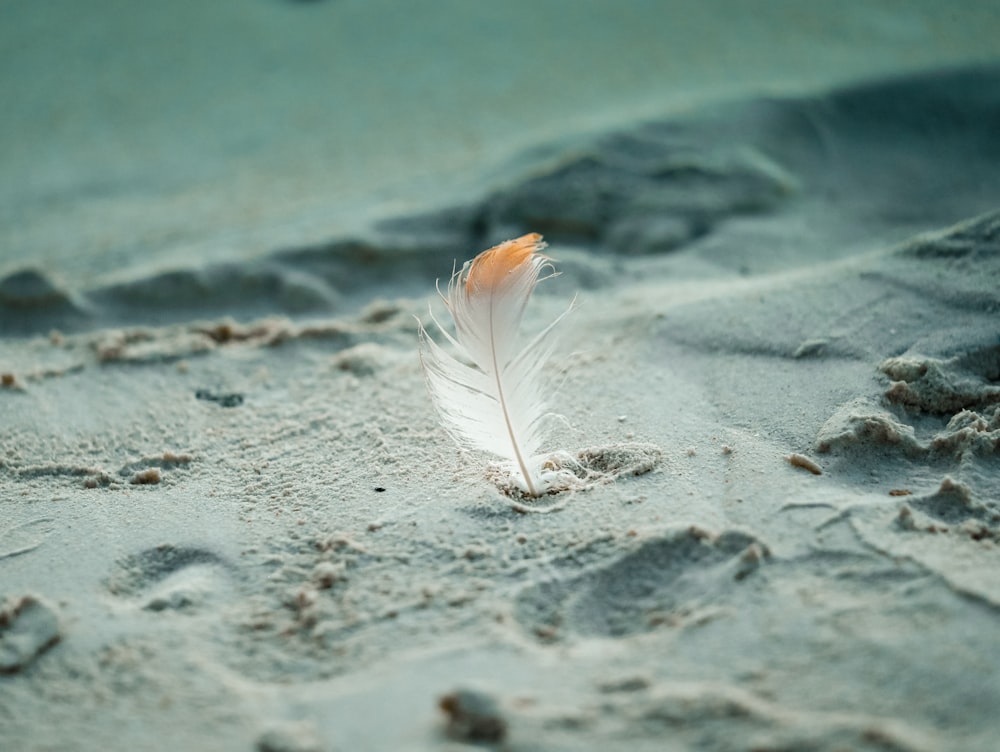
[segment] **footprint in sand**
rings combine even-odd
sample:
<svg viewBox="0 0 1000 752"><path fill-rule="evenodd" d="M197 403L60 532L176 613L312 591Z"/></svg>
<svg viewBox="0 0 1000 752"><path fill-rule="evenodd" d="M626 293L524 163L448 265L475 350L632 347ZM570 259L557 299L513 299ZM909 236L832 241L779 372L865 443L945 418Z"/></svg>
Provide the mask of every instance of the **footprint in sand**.
<svg viewBox="0 0 1000 752"><path fill-rule="evenodd" d="M34 551L42 545L51 533L54 526L54 518L48 517L41 517L0 529L0 560L12 558Z"/></svg>
<svg viewBox="0 0 1000 752"><path fill-rule="evenodd" d="M118 563L118 568L107 581L108 591L113 595L127 600L142 610L154 612L172 611L182 613L192 613L202 610L231 588L230 565L215 553L204 549L164 544L127 557Z"/></svg>
<svg viewBox="0 0 1000 752"><path fill-rule="evenodd" d="M621 636L649 631L664 625L679 626L706 621L720 614L718 603L741 581L753 573L770 554L767 546L753 535L737 530L726 531L717 536L696 527L674 531L642 543L637 548L621 557L571 578L545 582L529 588L518 597L517 614L520 621L541 639L553 639L564 630L587 636Z"/></svg>

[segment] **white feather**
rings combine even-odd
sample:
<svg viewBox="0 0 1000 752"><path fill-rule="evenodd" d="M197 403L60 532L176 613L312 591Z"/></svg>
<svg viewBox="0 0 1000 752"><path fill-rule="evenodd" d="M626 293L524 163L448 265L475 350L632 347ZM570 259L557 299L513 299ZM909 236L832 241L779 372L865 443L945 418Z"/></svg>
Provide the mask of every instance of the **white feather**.
<svg viewBox="0 0 1000 752"><path fill-rule="evenodd" d="M547 407L541 371L553 347L552 331L569 309L521 348L518 333L521 319L535 284L556 274L541 275L543 271L552 269L549 259L538 252L545 247L540 235L532 234L503 243L480 254L452 275L444 301L456 325L454 337L431 315L443 338L471 365L454 358L432 339L421 324L419 333L421 358L429 390L446 430L460 446L484 451L508 461L520 488L532 497L546 492L541 450Z"/></svg>

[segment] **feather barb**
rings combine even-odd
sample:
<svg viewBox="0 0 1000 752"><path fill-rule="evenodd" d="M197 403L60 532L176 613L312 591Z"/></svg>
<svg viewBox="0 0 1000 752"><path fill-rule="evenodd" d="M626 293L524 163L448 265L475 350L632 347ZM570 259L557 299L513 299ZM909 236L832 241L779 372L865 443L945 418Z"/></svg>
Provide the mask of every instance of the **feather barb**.
<svg viewBox="0 0 1000 752"><path fill-rule="evenodd" d="M494 289L500 285L507 276L545 247L541 234L531 233L512 240L508 240L481 253L471 262L465 281L466 295L472 295L481 291Z"/></svg>

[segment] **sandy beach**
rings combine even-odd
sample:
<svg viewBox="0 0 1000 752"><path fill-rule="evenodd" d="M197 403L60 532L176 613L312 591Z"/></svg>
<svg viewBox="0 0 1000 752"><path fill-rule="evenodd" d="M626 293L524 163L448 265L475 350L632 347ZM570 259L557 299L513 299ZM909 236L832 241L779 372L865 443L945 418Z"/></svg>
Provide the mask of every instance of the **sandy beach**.
<svg viewBox="0 0 1000 752"><path fill-rule="evenodd" d="M0 370L0 750L454 750L994 751L1000 729L1000 218L1000 7L993 3L544 3L505 4L249 0L136 4L64 1L5 7L0 32ZM528 337L572 305L545 371L556 421L543 449L573 459L579 488L530 499L514 493L491 457L457 449L432 405L418 353L418 322L450 321L434 286L490 245L537 231L559 275L542 281L523 315Z"/></svg>

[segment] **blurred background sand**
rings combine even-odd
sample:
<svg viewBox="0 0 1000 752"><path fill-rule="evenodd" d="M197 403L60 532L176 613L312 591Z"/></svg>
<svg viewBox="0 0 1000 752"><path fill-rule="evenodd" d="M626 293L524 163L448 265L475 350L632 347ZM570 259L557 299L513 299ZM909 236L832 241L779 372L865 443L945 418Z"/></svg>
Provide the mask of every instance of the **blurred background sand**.
<svg viewBox="0 0 1000 752"><path fill-rule="evenodd" d="M996 2L799 2L793 1L579 2L575 0L493 3L440 0L401 3L390 0L227 0L144 3L115 0L49 0L36 3L3 3L0 17L0 274L29 262L56 276L89 286L109 274L127 276L138 267L166 268L205 258L238 258L339 234L376 211L402 212L444 200L527 146L657 116L723 98L806 91L853 79L977 61L996 55L1000 8Z"/></svg>
<svg viewBox="0 0 1000 752"><path fill-rule="evenodd" d="M512 752L662 749L994 752L1000 700L1000 140L1000 6L993 2L469 2L0 0L0 748L97 750L176 749L302 752L469 749L486 723ZM496 487L485 457L457 453L432 410L417 355L416 321L437 303L433 282L493 241L531 230L545 233L561 275L543 284L525 312L525 330L538 330L578 297L548 371L560 382L551 405L562 417L544 450L564 449L607 482L519 507Z"/></svg>

